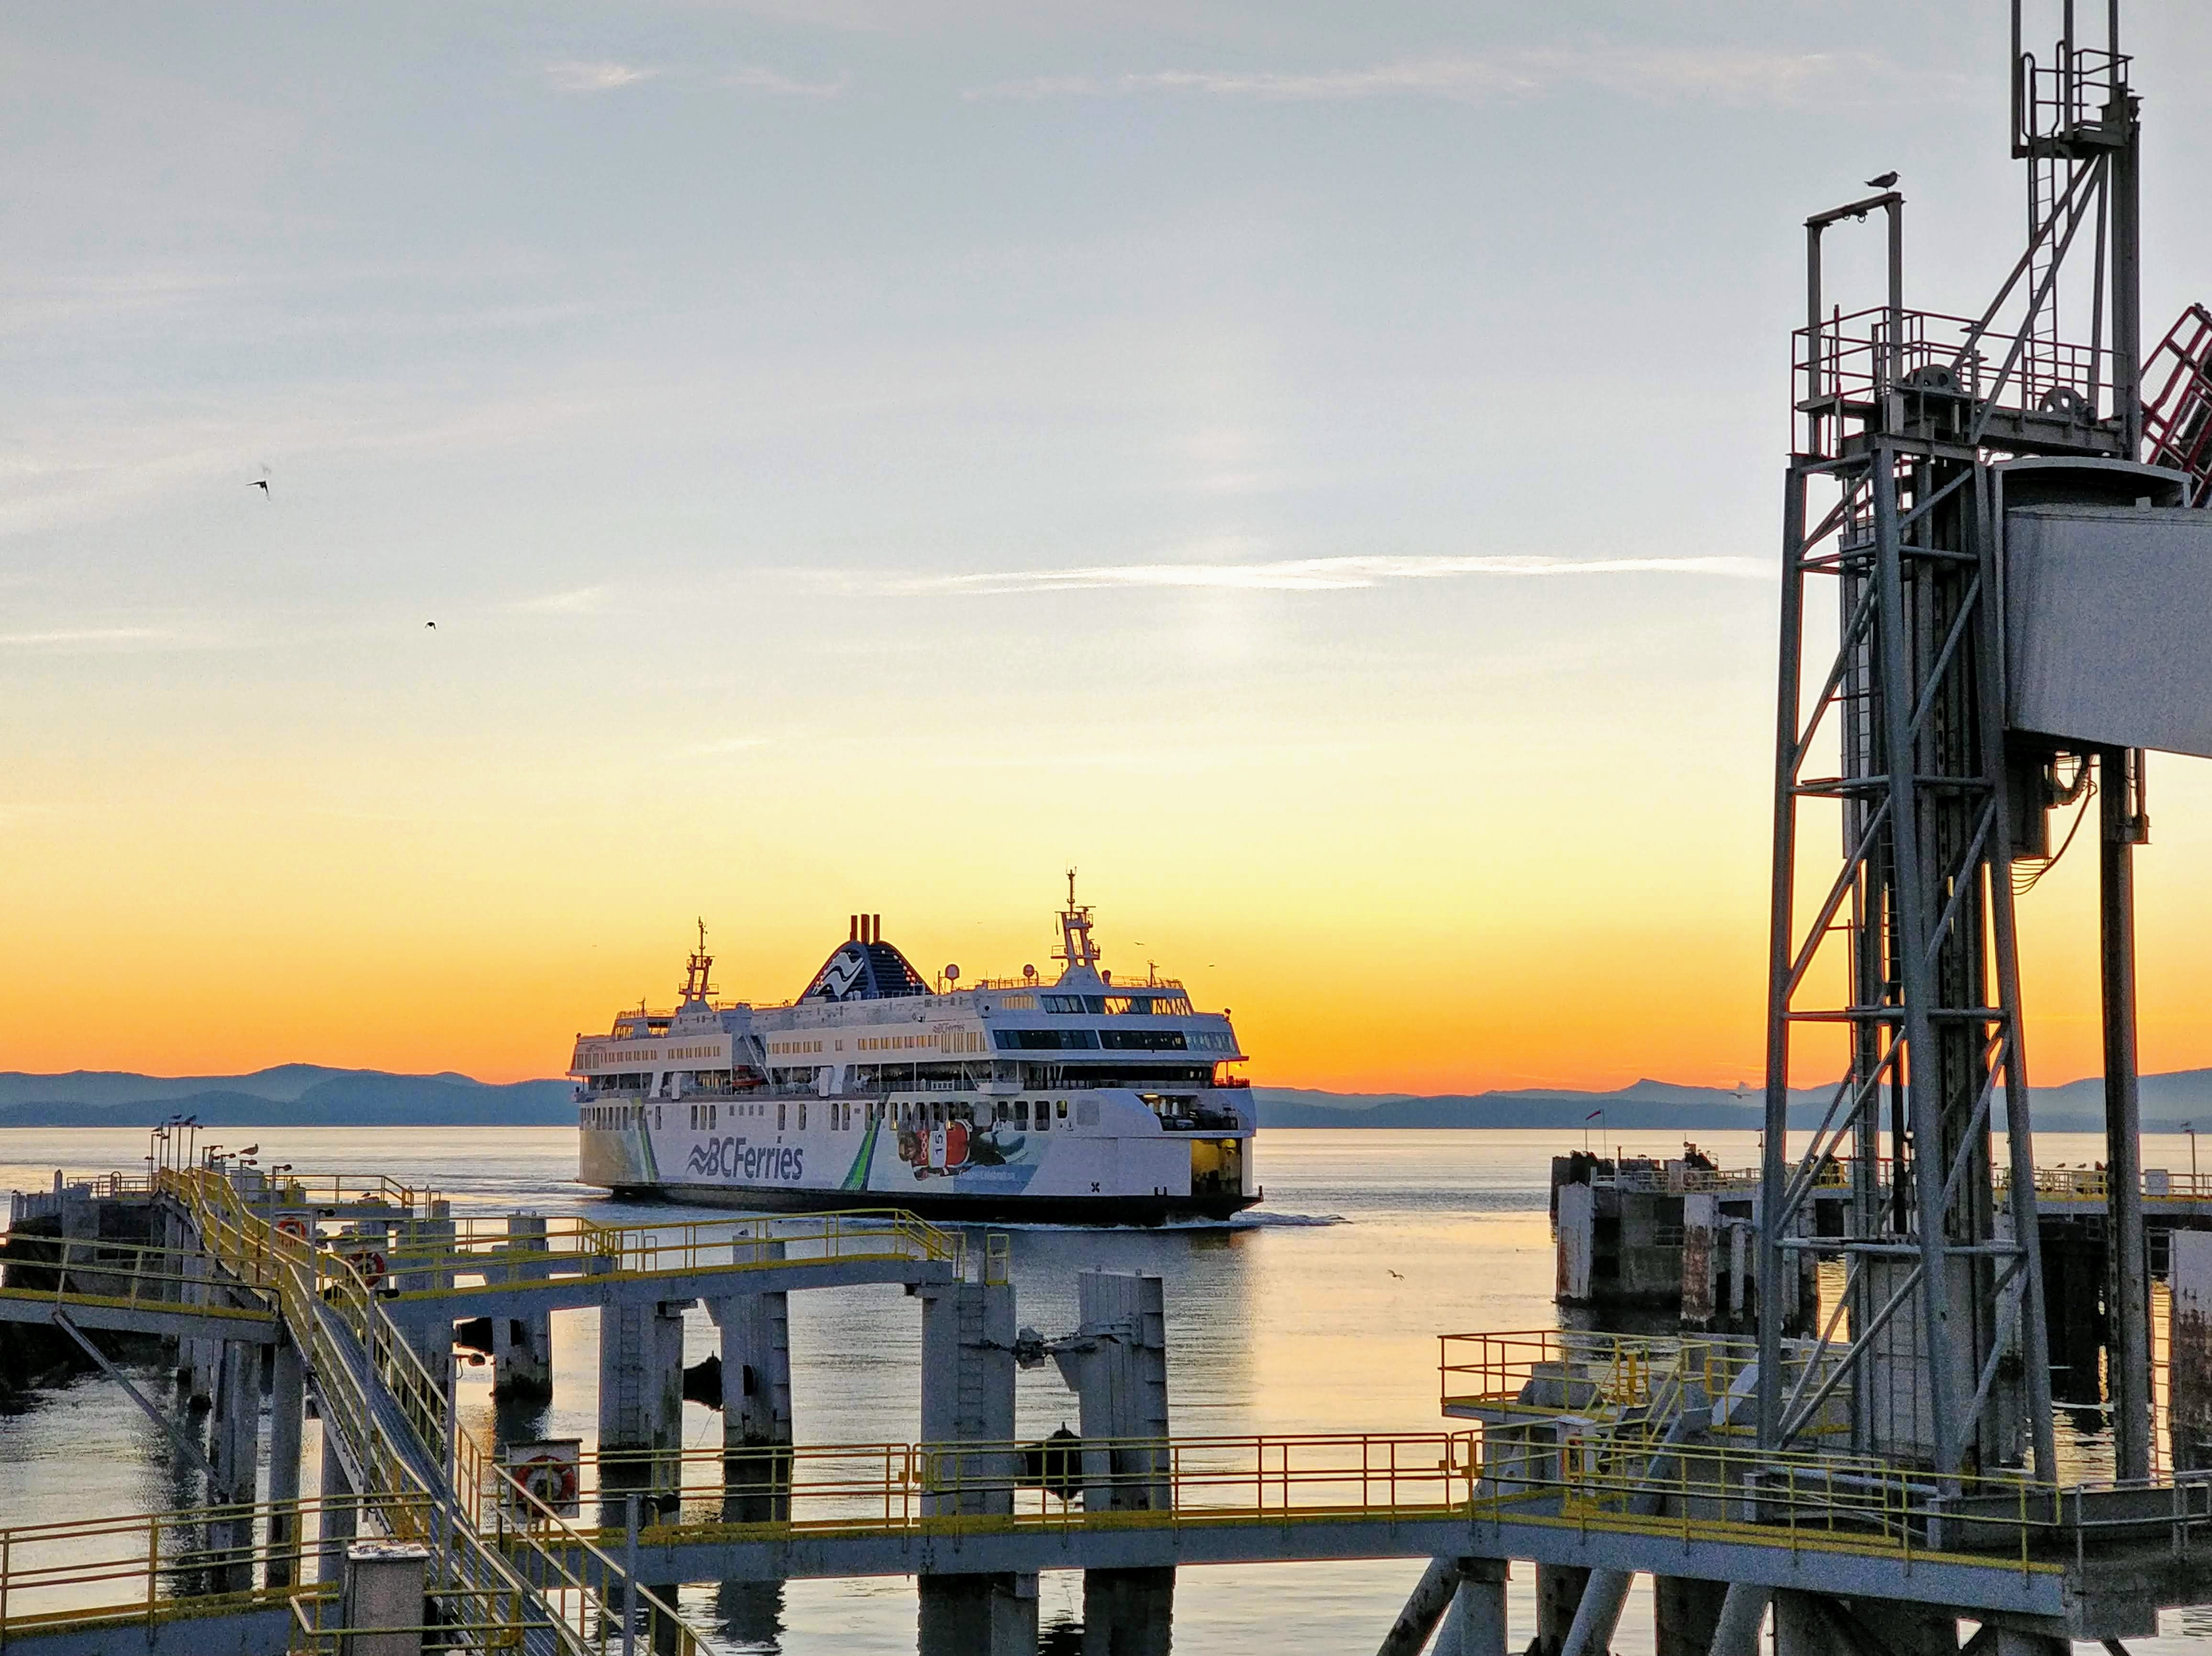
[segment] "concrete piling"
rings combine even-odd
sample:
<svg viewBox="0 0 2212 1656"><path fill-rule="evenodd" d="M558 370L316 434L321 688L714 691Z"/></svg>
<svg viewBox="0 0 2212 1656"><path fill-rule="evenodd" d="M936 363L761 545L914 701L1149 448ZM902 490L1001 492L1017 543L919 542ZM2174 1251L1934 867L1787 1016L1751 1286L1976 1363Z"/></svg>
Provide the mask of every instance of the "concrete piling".
<svg viewBox="0 0 2212 1656"><path fill-rule="evenodd" d="M261 1348L246 1342L222 1342L216 1396L210 1417L210 1460L216 1476L210 1497L217 1505L250 1508L256 1500L261 1416ZM215 1572L225 1592L245 1592L252 1584L252 1519L249 1511L215 1525L215 1548L220 1561Z"/></svg>
<svg viewBox="0 0 2212 1656"><path fill-rule="evenodd" d="M1536 1656L1559 1656L1572 1626L1591 1572L1585 1568L1539 1564L1535 1568L1535 1587L1537 1629L1535 1643Z"/></svg>
<svg viewBox="0 0 2212 1656"><path fill-rule="evenodd" d="M1759 1656L1760 1634L1771 1596L1766 1588L1740 1582L1729 1584L1710 1647L1711 1656Z"/></svg>
<svg viewBox="0 0 2212 1656"><path fill-rule="evenodd" d="M341 1580L347 1553L358 1531L357 1499L337 1445L337 1434L325 1410L318 1489L320 1505L317 1581L325 1583Z"/></svg>
<svg viewBox="0 0 2212 1656"><path fill-rule="evenodd" d="M2175 1231L2169 1240L2170 1310L2168 1411L2172 1469L2181 1474L2212 1469L2212 1232Z"/></svg>
<svg viewBox="0 0 2212 1656"><path fill-rule="evenodd" d="M1036 1656L1038 1627L1036 1578L1033 1575L924 1575L918 1580L918 1656Z"/></svg>
<svg viewBox="0 0 2212 1656"><path fill-rule="evenodd" d="M921 1434L924 1443L939 1446L924 1471L924 1514L1011 1515L1019 1453L1002 1446L974 1452L945 1446L1010 1444L1014 1434L1016 1309L1012 1283L957 1281L922 1287ZM1034 1574L921 1577L920 1581L920 1648L925 1656L986 1651L1000 1656L1029 1656L1036 1650L1037 1584Z"/></svg>
<svg viewBox="0 0 2212 1656"><path fill-rule="evenodd" d="M1170 1656L1176 1571L1170 1569L1085 1570L1083 1591L1084 1656Z"/></svg>
<svg viewBox="0 0 2212 1656"><path fill-rule="evenodd" d="M538 1311L519 1318L492 1318L493 1395L501 1400L525 1403L550 1402L553 1379L550 1313ZM507 1222L508 1249L523 1253L548 1253L547 1221L543 1215L524 1213L510 1216ZM544 1275L544 1269L523 1262L511 1268L516 1280L529 1280Z"/></svg>
<svg viewBox="0 0 2212 1656"><path fill-rule="evenodd" d="M300 1495L305 1373L301 1354L289 1338L275 1347L270 1403L268 1495L273 1507L269 1522L264 1578L265 1586L274 1589L291 1586L299 1580L300 1522L295 1506Z"/></svg>
<svg viewBox="0 0 2212 1656"><path fill-rule="evenodd" d="M1776 1656L1839 1656L1832 1633L1814 1594L1791 1591L1776 1592L1773 1596Z"/></svg>
<svg viewBox="0 0 2212 1656"><path fill-rule="evenodd" d="M922 1288L921 1431L923 1442L934 1446L970 1443L1006 1445L1014 1438L1015 1300L1012 1284L956 1282ZM1010 1451L989 1452L946 1452L928 1475L930 1484L942 1486L922 1495L924 1513L1010 1514L1019 1458Z"/></svg>
<svg viewBox="0 0 2212 1656"><path fill-rule="evenodd" d="M348 1629L339 1647L349 1656L419 1656L422 1649L429 1555L427 1548L412 1543L356 1543L347 1549L339 1625Z"/></svg>
<svg viewBox="0 0 2212 1656"><path fill-rule="evenodd" d="M788 1517L788 1490L793 1428L791 1391L787 1294L777 1292L736 1295L707 1301L707 1308L720 1333L722 1425L724 1448L724 1517L729 1521L765 1521Z"/></svg>
<svg viewBox="0 0 2212 1656"><path fill-rule="evenodd" d="M1506 1656L1508 1567L1504 1560L1460 1559L1457 1581L1452 1598L1431 1650L1431 1656Z"/></svg>
<svg viewBox="0 0 2212 1656"><path fill-rule="evenodd" d="M1437 1556L1430 1561L1378 1647L1378 1656L1419 1656L1430 1646L1431 1636L1450 1608L1460 1573L1457 1559Z"/></svg>
<svg viewBox="0 0 2212 1656"><path fill-rule="evenodd" d="M634 1491L649 1496L655 1504L674 1499L680 1482L684 1303L648 1301L611 1304L600 1312L599 1427L603 1524L611 1527L622 1525L626 1495Z"/></svg>
<svg viewBox="0 0 2212 1656"><path fill-rule="evenodd" d="M1707 1656L1712 1650L1728 1590L1728 1583L1689 1578L1659 1576L1654 1578L1655 1656Z"/></svg>
<svg viewBox="0 0 2212 1656"><path fill-rule="evenodd" d="M1165 1510L1172 1504L1165 1449L1151 1446L1170 1433L1162 1278L1155 1275L1086 1270L1078 1273L1079 1329L1054 1355L1066 1380L1079 1395L1085 1510ZM1093 1447L1110 1441L1119 1447Z"/></svg>

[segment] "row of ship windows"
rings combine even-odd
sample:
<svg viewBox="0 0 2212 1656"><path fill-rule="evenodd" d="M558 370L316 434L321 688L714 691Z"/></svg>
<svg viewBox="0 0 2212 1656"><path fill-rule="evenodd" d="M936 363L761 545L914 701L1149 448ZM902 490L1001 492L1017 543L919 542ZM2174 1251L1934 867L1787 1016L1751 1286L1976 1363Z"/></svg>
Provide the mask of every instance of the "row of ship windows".
<svg viewBox="0 0 2212 1656"><path fill-rule="evenodd" d="M681 1047L654 1054L638 1054L589 1048L582 1052L576 1066L578 1069L597 1069L609 1065L663 1064L679 1059L720 1058L724 1056L719 1045Z"/></svg>
<svg viewBox="0 0 2212 1656"><path fill-rule="evenodd" d="M1045 994L1042 995L1042 1009L1048 1013L1065 1014L1089 1013L1112 1015L1193 1015L1193 1008L1186 994L1145 995L1120 994L1092 995Z"/></svg>
<svg viewBox="0 0 2212 1656"><path fill-rule="evenodd" d="M821 1104L832 1130L849 1130L884 1123L899 1128L915 1129L944 1125L948 1119L973 1120L976 1107L963 1101L898 1103L832 1101ZM1033 1109L1027 1099L981 1105L991 1120L1048 1131L1055 1117L1064 1123L1067 1117L1067 1100L1037 1100ZM709 1102L690 1105L690 1124L693 1130L715 1131L720 1126L720 1104ZM791 1113L795 1108L797 1129L805 1130L808 1125L809 1103L778 1103L775 1107L778 1131L792 1127ZM728 1107L733 1120L765 1117L769 1106L763 1104L732 1104ZM1095 1117L1095 1106L1085 1105L1086 1117Z"/></svg>
<svg viewBox="0 0 2212 1656"><path fill-rule="evenodd" d="M980 1051L985 1050L980 1032L951 1031L929 1035L923 1034L858 1038L858 1050L870 1051L931 1047L947 1051Z"/></svg>
<svg viewBox="0 0 2212 1656"><path fill-rule="evenodd" d="M945 1125L948 1120L973 1121L979 1107L990 1121L1048 1132L1054 1120L1066 1123L1068 1114L1067 1099L987 1102L979 1106L963 1101L890 1103L829 1101L819 1105L829 1112L828 1125L834 1130L848 1130L883 1123L897 1128L919 1129ZM602 1129L644 1123L646 1105L590 1105L584 1111L584 1125ZM690 1121L692 1130L716 1130L722 1106L711 1102L690 1105ZM765 1118L769 1106L763 1103L729 1105L732 1120ZM777 1130L791 1129L793 1105L784 1101L775 1105ZM809 1104L802 1100L795 1105L797 1130L805 1130L808 1123ZM1086 1123L1096 1122L1096 1104L1085 1099L1080 1114ZM661 1126L661 1109L657 1104L651 1110L654 1129Z"/></svg>
<svg viewBox="0 0 2212 1656"><path fill-rule="evenodd" d="M999 1050L1234 1050L1234 1038L1225 1032L1049 1030L1046 1031L994 1031ZM981 1032L952 1031L915 1034L856 1038L857 1049L863 1051L927 1049L952 1052L979 1052L987 1050ZM1130 1009L1114 1002L1146 1002L1139 1010L1149 1010L1149 997L1048 995L1043 996L1046 1011L1120 1012ZM768 1053L781 1056L820 1054L825 1050L823 1040L769 1041ZM596 1069L611 1062L633 1064L643 1061L637 1056L592 1050L586 1052L579 1068ZM678 1047L649 1060L656 1063L680 1059L720 1056L719 1046ZM1179 1010L1189 1011L1186 1000Z"/></svg>
<svg viewBox="0 0 2212 1656"><path fill-rule="evenodd" d="M1132 1029L1050 1028L994 1031L995 1043L1000 1050L1197 1050L1234 1051L1234 1038L1225 1032L1170 1029Z"/></svg>

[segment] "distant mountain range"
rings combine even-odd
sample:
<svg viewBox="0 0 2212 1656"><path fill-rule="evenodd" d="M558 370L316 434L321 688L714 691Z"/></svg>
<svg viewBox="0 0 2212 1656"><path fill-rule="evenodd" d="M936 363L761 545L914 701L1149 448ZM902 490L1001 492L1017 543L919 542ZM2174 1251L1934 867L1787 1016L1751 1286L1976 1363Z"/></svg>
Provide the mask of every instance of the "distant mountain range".
<svg viewBox="0 0 2212 1656"><path fill-rule="evenodd" d="M1504 1128L1580 1131L1593 1112L1601 1111L1607 1131L1668 1131L1758 1130L1762 1125L1763 1096L1757 1089L1735 1091L1678 1085L1647 1079L1607 1093L1562 1090L1492 1091L1472 1095L1336 1093L1291 1088L1255 1087L1262 1126L1351 1128ZM2212 1133L2212 1068L2142 1076L2140 1084L2142 1124L2147 1130L2171 1131L2194 1118ZM2033 1091L2035 1126L2049 1131L2102 1131L2102 1078L2094 1076ZM1820 1123L1832 1089L1792 1089L1790 1124L1808 1129ZM2005 1114L2000 1099L1994 1114L2001 1128Z"/></svg>
<svg viewBox="0 0 2212 1656"><path fill-rule="evenodd" d="M110 1127L151 1126L176 1115L193 1115L204 1126L363 1125L538 1125L574 1123L571 1083L560 1079L489 1085L453 1072L421 1076L289 1063L242 1075L157 1077L120 1072L80 1071L49 1075L0 1071L0 1128L35 1126Z"/></svg>
<svg viewBox="0 0 2212 1656"><path fill-rule="evenodd" d="M575 1119L568 1081L557 1079L489 1085L455 1073L418 1075L290 1063L241 1075L172 1077L85 1070L55 1075L0 1071L0 1127L143 1127L177 1115L194 1115L205 1126L366 1125L567 1125ZM1759 1094L1644 1080L1610 1092L1533 1089L1466 1094L1346 1093L1264 1087L1253 1088L1262 1126L1348 1128L1504 1128L1579 1132L1590 1113L1601 1110L1607 1131L1708 1131L1760 1126ZM2184 1120L2198 1119L2212 1132L2212 1068L2145 1076L2142 1082L2143 1125L2153 1130L2174 1130ZM2035 1092L2036 1124L2050 1131L2101 1130L2101 1081L2091 1077ZM1814 1126L1827 1103L1828 1093L1804 1090L1792 1094L1792 1126Z"/></svg>

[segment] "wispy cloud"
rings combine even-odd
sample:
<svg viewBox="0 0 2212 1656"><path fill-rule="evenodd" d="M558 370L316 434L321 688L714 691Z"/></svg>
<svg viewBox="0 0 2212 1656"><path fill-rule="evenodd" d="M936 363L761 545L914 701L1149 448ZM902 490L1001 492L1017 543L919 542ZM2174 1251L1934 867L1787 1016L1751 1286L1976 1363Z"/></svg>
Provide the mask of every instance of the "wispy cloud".
<svg viewBox="0 0 2212 1656"><path fill-rule="evenodd" d="M1863 70L1872 63L1862 54L1774 52L1747 48L1626 46L1595 42L1478 56L1442 56L1347 69L1297 71L1256 70L1164 70L1108 76L1078 75L1042 76L969 89L968 99L1024 100L1181 94L1270 102L1318 102L1413 97L1480 100L1534 96L1564 86L1580 85L1646 97L1713 97L1737 102L1793 102L1810 83L1850 68Z"/></svg>
<svg viewBox="0 0 2212 1656"><path fill-rule="evenodd" d="M831 82L808 82L761 65L746 65L720 76L720 83L732 88L799 98L828 99L842 96L849 87L849 77L842 74Z"/></svg>
<svg viewBox="0 0 2212 1656"><path fill-rule="evenodd" d="M551 593L515 601L507 606L509 610L520 613L571 615L593 612L603 606L606 595L606 588L593 585Z"/></svg>
<svg viewBox="0 0 2212 1656"><path fill-rule="evenodd" d="M165 629L135 627L64 629L0 634L0 648L64 648L89 647L128 647L180 642L181 635Z"/></svg>
<svg viewBox="0 0 2212 1656"><path fill-rule="evenodd" d="M566 60L545 64L541 70L545 83L554 90L567 93L594 93L613 90L654 78L663 72L657 67L609 60L593 61Z"/></svg>
<svg viewBox="0 0 2212 1656"><path fill-rule="evenodd" d="M1376 588L1393 582L1462 577L1568 577L1640 574L1684 575L1740 579L1771 579L1775 571L1762 559L1735 557L1635 557L1575 559L1522 555L1417 556L1359 555L1241 563L1152 563L852 580L846 584L901 594L938 592L993 594L1108 588L1205 588L1277 591L1339 591Z"/></svg>
<svg viewBox="0 0 2212 1656"><path fill-rule="evenodd" d="M675 750L675 757L684 758L714 757L752 750L766 746L770 739L762 736L729 736L685 746Z"/></svg>

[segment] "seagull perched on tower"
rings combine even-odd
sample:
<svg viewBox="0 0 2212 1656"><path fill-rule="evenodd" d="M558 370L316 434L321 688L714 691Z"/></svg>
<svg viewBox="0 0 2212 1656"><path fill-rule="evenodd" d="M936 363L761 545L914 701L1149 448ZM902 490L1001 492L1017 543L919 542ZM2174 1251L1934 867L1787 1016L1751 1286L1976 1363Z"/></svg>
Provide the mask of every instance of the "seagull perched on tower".
<svg viewBox="0 0 2212 1656"><path fill-rule="evenodd" d="M1892 189L1899 180L1899 174L1893 169L1865 180L1865 184L1869 187L1882 190Z"/></svg>

